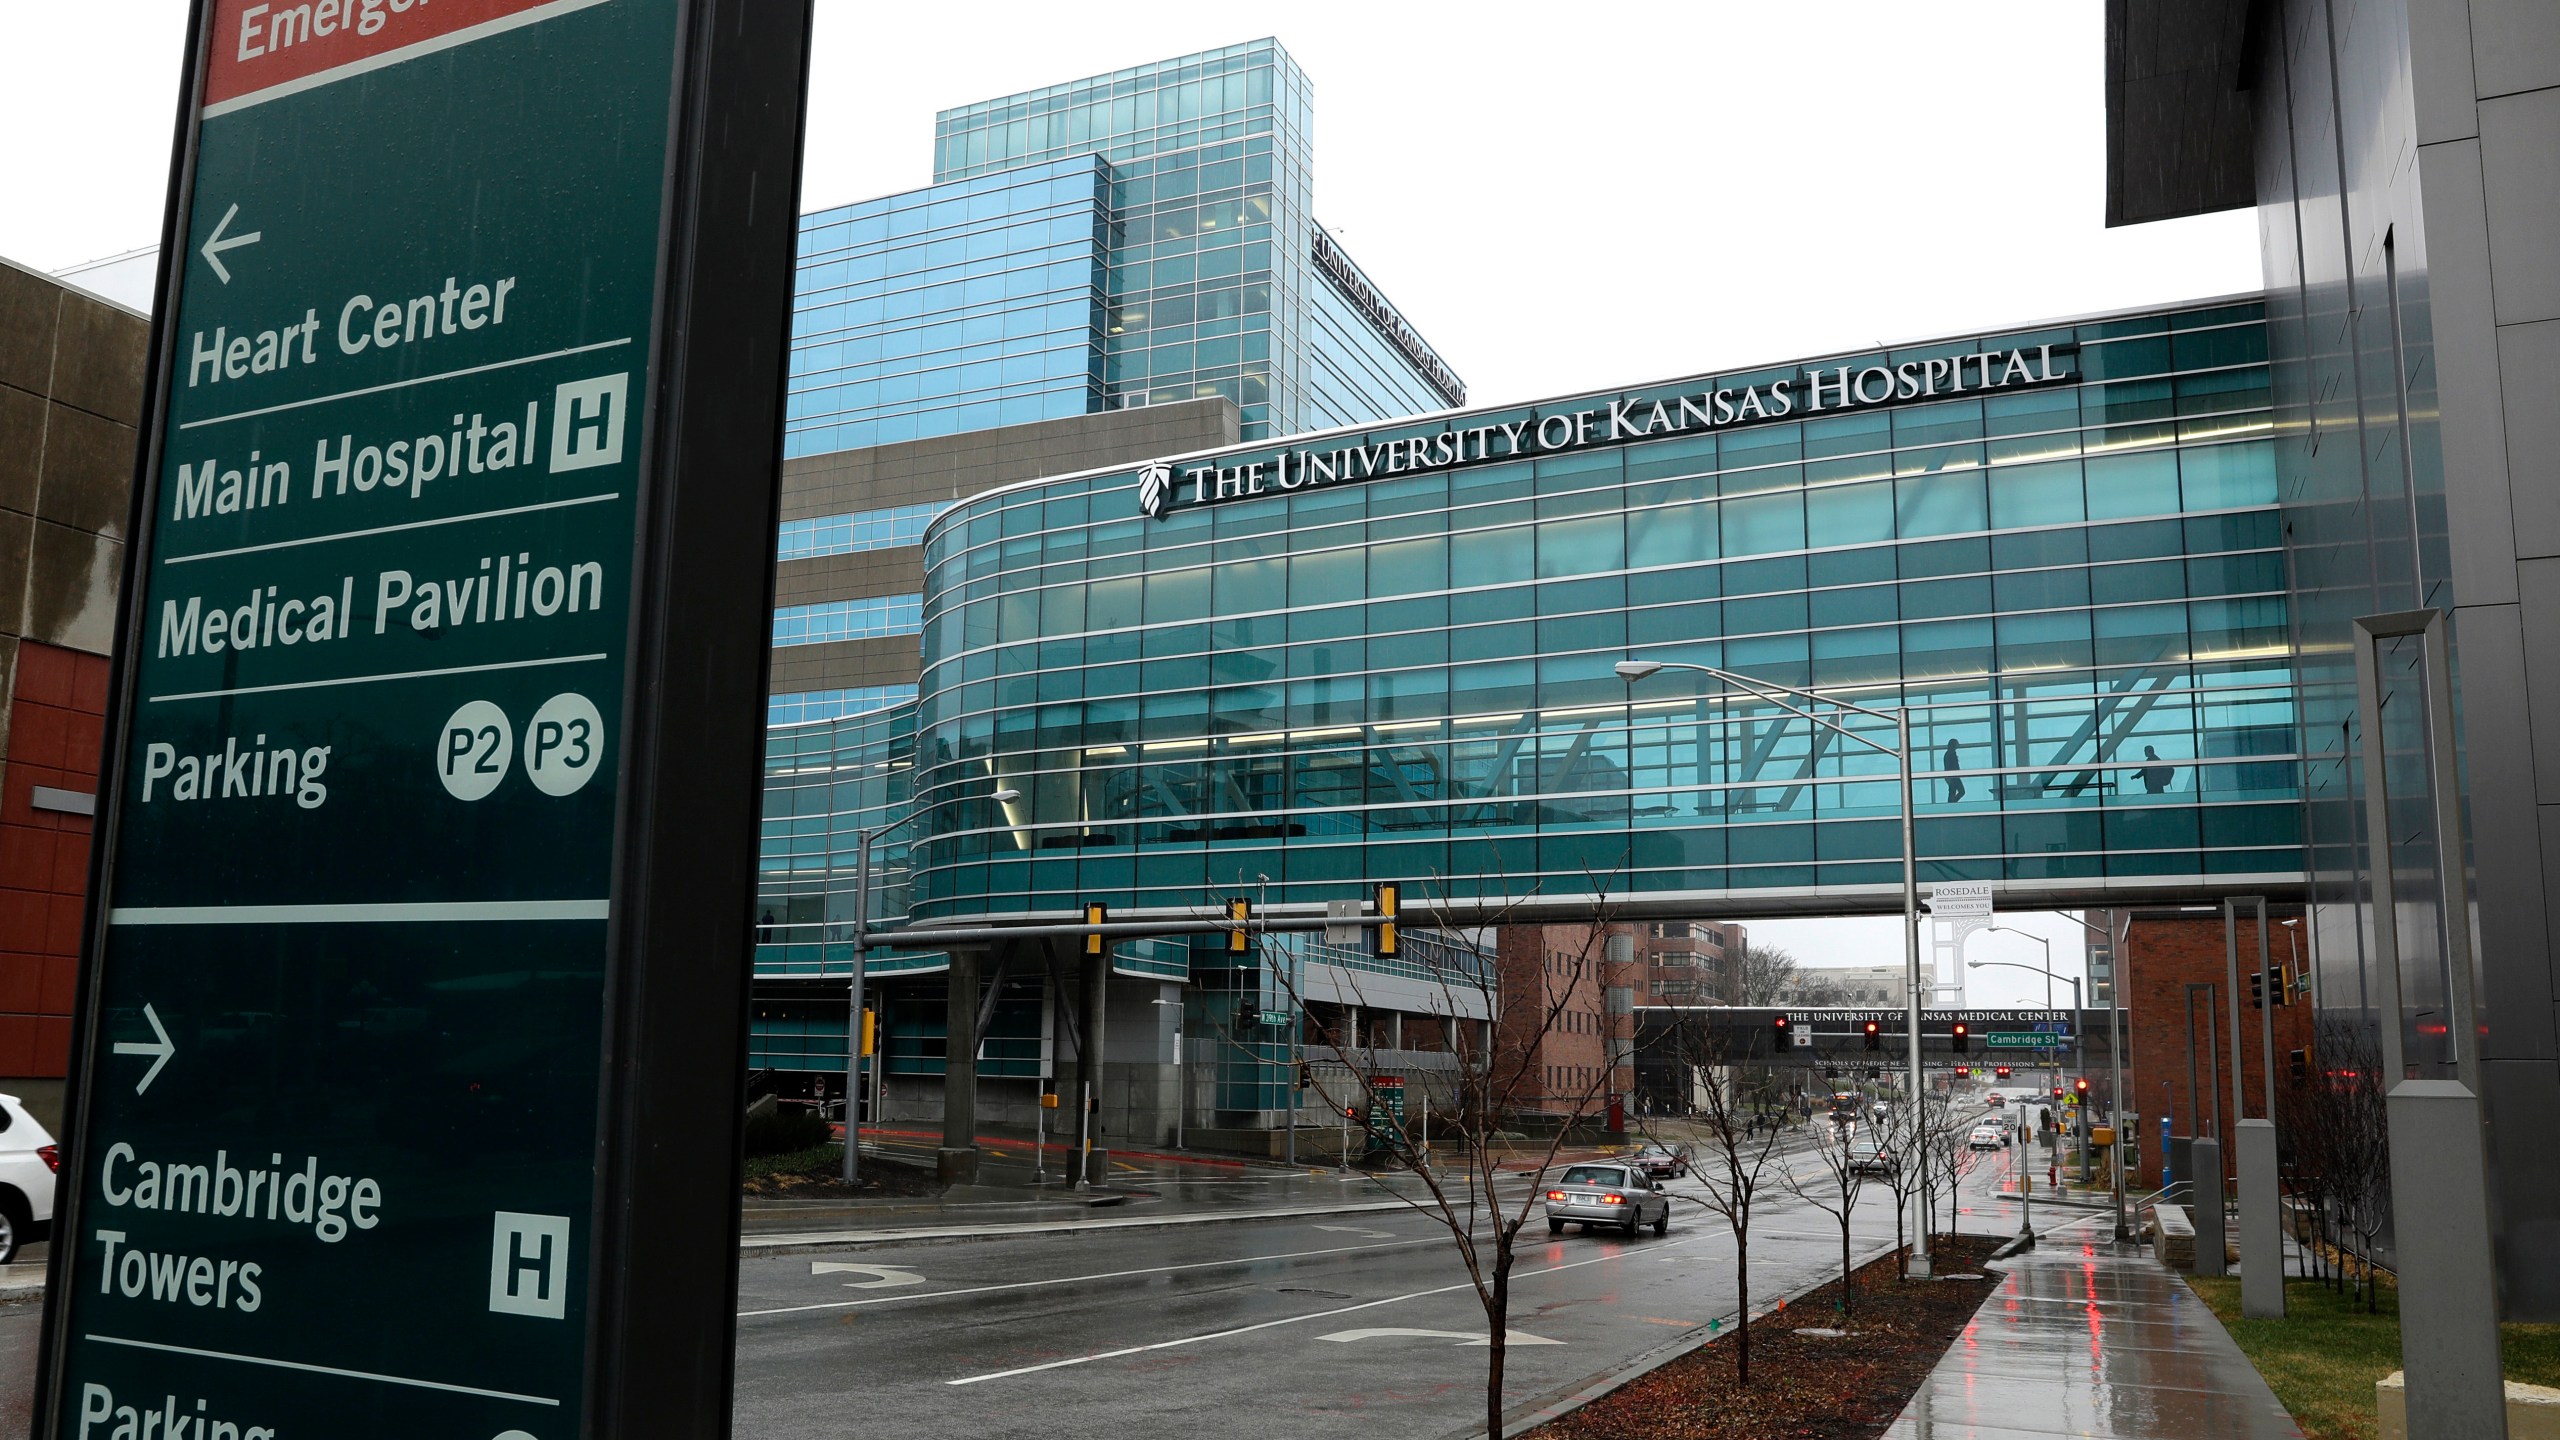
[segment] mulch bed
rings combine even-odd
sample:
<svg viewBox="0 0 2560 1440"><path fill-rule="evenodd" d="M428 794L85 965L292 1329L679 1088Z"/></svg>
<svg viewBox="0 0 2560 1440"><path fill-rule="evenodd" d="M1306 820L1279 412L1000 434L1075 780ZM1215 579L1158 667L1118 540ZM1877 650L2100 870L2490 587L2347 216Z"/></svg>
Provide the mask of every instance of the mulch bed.
<svg viewBox="0 0 2560 1440"><path fill-rule="evenodd" d="M1752 1323L1751 1381L1747 1390L1736 1383L1731 1332L1528 1434L1543 1440L1791 1440L1870 1440L1889 1427L2000 1279L1996 1270L1981 1280L1899 1281L1894 1257L1888 1256L1854 1272L1855 1307L1846 1322L1838 1317L1839 1282L1835 1281ZM1940 1273L1977 1271L2001 1241L1996 1237L1940 1236L1931 1256ZM1846 1328L1846 1337L1798 1336L1798 1328Z"/></svg>
<svg viewBox="0 0 2560 1440"><path fill-rule="evenodd" d="M842 1147L830 1145L808 1151L749 1160L742 1190L745 1195L771 1199L810 1200L939 1196L945 1187L932 1170L866 1154L862 1158L860 1186L847 1188L841 1181Z"/></svg>

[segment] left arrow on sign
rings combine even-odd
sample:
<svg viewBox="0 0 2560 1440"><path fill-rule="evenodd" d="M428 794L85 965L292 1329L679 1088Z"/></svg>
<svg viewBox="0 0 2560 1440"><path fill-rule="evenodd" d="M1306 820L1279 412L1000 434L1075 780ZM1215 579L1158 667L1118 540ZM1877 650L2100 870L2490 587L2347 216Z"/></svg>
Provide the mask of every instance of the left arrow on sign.
<svg viewBox="0 0 2560 1440"><path fill-rule="evenodd" d="M220 257L223 252L260 242L262 231L252 231L224 239L225 230L239 212L238 203L232 203L200 250L215 272L219 280L226 285L231 281L231 274Z"/></svg>
<svg viewBox="0 0 2560 1440"><path fill-rule="evenodd" d="M174 1053L174 1045L151 1005L144 1004L143 1014L157 1038L150 1042L129 1041L117 1042L113 1048L117 1055L136 1054L154 1056L154 1061L135 1086L137 1095L146 1090Z"/></svg>

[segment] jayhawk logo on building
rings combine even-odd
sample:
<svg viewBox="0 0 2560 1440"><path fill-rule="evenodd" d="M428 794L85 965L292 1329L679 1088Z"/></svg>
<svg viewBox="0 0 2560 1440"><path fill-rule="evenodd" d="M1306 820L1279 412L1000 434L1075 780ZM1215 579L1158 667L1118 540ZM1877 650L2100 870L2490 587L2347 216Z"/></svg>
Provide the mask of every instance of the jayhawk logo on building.
<svg viewBox="0 0 2560 1440"><path fill-rule="evenodd" d="M1138 501L1142 514L1148 518L1160 518L1171 493L1173 482L1173 471L1169 463L1159 461L1148 464L1139 474Z"/></svg>

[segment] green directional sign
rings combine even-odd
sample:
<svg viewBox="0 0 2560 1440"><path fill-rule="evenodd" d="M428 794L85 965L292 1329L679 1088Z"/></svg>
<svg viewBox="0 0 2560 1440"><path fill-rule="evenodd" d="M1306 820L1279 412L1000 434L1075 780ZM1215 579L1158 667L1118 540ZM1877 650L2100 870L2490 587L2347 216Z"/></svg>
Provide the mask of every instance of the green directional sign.
<svg viewBox="0 0 2560 1440"><path fill-rule="evenodd" d="M624 1003L650 932L630 855L665 795L632 735L667 728L648 684L676 630L652 616L687 543L662 539L683 483L669 416L708 403L671 371L669 299L692 272L673 244L748 245L707 212L686 122L712 29L688 0L209 0L201 5L155 399L131 568L101 872L48 1340L46 1429L62 1437L417 1436L566 1440L591 1431L614 1388L615 1231L636 1211L614 1112L647 1025ZM769 514L778 364L731 399L763 422L736 432L742 529ZM770 173L768 205L789 204L797 114L784 91L785 145L728 157ZM684 956L709 985L662 978L663 1004L719 995L738 953ZM761 648L762 570L738 564L739 592L715 603ZM688 704L757 706L753 667L706 680ZM696 1164L717 1169L734 1132L715 1120L696 1136ZM781 295L770 282L744 302L781 342ZM801 34L806 15L786 4L740 30ZM665 1322L724 1337L726 1302ZM735 739L692 758L726 771ZM714 879L705 907L745 906Z"/></svg>
<svg viewBox="0 0 2560 1440"><path fill-rule="evenodd" d="M1994 1049L2034 1049L2067 1048L2071 1045L2071 1037L2066 1034L2037 1031L1990 1031L1984 1037L1986 1047Z"/></svg>

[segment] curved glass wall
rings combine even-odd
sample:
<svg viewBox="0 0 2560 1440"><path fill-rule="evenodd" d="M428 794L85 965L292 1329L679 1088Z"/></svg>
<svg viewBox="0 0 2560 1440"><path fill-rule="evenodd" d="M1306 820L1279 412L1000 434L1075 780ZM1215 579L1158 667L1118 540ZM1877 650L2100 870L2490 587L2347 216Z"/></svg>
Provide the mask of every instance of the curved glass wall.
<svg viewBox="0 0 2560 1440"><path fill-rule="evenodd" d="M1181 461L1164 517L1141 518L1135 471L1105 472L1019 486L956 504L928 532L917 747L916 917L1068 911L1088 897L1128 908L1196 907L1266 880L1273 905L1353 897L1381 878L1408 881L1408 897L1613 897L1691 911L1779 903L1869 904L1899 885L1898 761L1674 668L1630 687L1611 668L1627 657L1714 665L1913 717L1924 881L1990 879L2022 898L2298 881L2300 785L2261 307L2253 302L2111 318L1245 447ZM1651 412L1713 389L1805 385L1808 371L1931 365L1986 378L1979 392L1667 429L1549 452L1198 504L1191 467L1230 467L1419 438L1407 457L1461 453L1440 438ZM2021 350L2064 369L2057 383L1988 389L1990 366L1951 360ZM1892 726L1851 717L1851 728L1890 744Z"/></svg>

